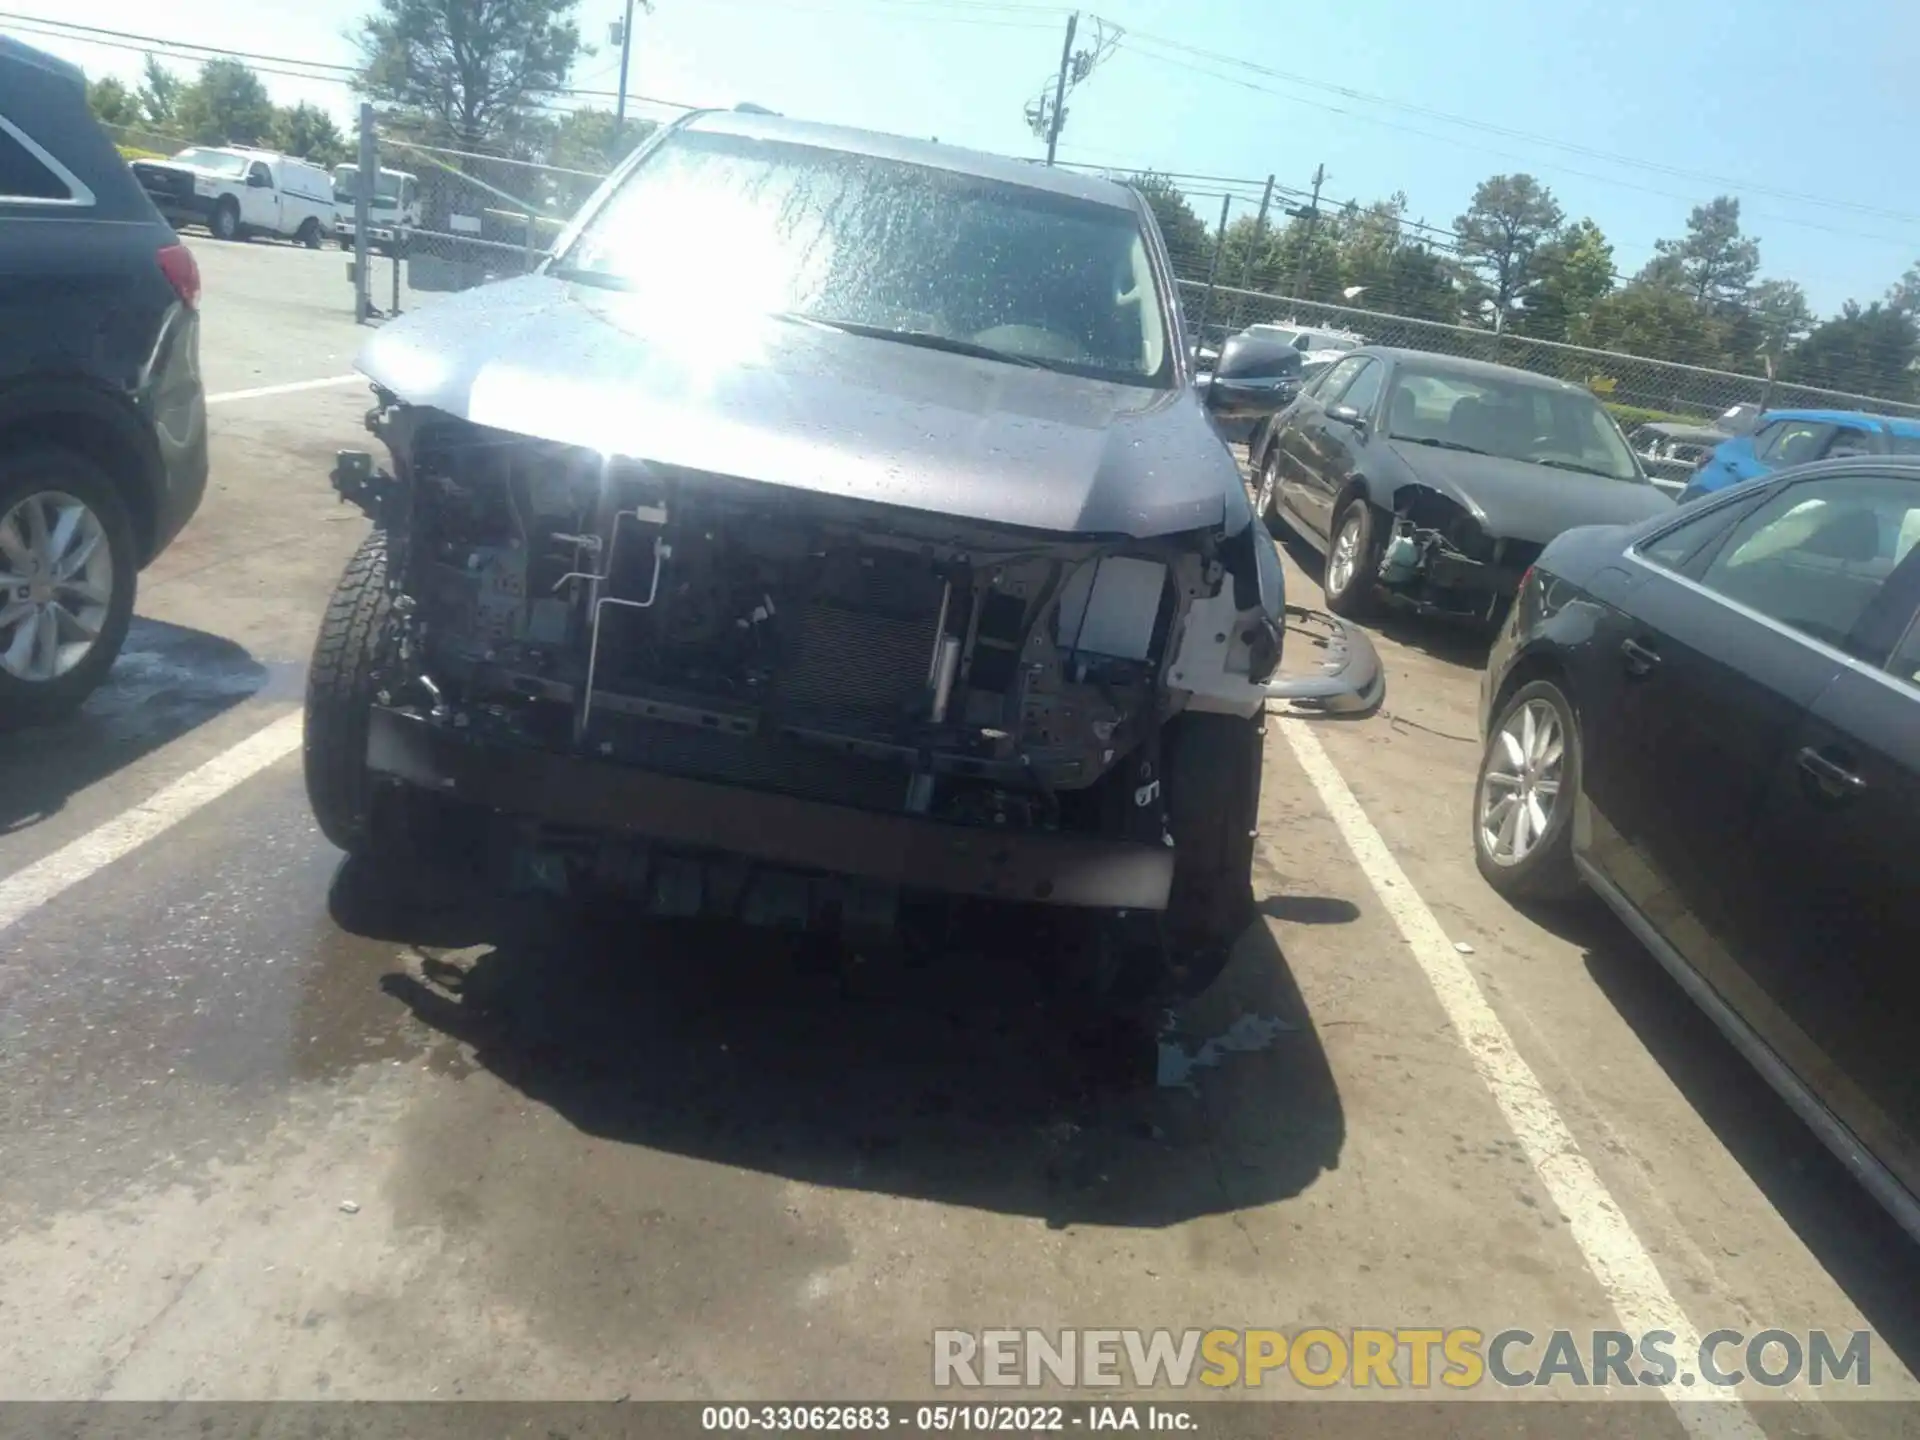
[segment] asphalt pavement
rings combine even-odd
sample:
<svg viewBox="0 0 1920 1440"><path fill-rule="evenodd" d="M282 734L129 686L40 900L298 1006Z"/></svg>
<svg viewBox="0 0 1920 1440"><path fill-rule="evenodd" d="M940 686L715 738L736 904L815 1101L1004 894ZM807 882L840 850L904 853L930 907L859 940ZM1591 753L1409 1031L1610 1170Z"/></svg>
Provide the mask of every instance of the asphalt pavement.
<svg viewBox="0 0 1920 1440"><path fill-rule="evenodd" d="M1263 916L1216 987L1151 1030L1083 1025L1045 997L1031 934L987 934L913 967L875 960L823 970L756 932L679 927L467 892L436 896L403 919L370 912L306 812L297 756L300 685L321 606L365 524L326 484L333 451L367 444L343 254L200 241L214 468L203 512L143 580L137 622L113 678L75 721L0 741L0 1399L903 1398L932 1394L935 1329L1434 1327L1873 1332L1871 1397L1920 1398L1920 1256L1616 923L1593 912L1545 930L1492 895L1475 873L1467 836L1482 638L1434 623L1389 619L1375 633L1389 672L1387 712L1364 722L1270 722L1257 880ZM1703 1411L1658 1411L1623 1433L1894 1435L1898 1420L1797 1384ZM1292 593L1317 604L1312 555L1289 560Z"/></svg>

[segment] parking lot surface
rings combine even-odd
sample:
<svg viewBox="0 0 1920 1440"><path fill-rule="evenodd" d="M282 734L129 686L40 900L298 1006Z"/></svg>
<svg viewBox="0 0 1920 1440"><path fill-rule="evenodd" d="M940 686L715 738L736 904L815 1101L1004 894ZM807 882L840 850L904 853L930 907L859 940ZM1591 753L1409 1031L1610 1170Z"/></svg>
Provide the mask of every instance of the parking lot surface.
<svg viewBox="0 0 1920 1440"><path fill-rule="evenodd" d="M690 929L460 892L400 918L367 913L306 811L296 744L303 667L322 605L365 524L326 483L334 450L368 444L342 253L200 242L215 466L204 510L143 581L136 625L112 679L74 722L0 740L0 1398L903 1398L930 1394L936 1328L1438 1327L1873 1332L1872 1397L1920 1396L1920 1256L1612 918L1592 912L1543 930L1479 881L1468 842L1481 636L1400 618L1375 633L1391 678L1386 713L1363 722L1270 722L1257 881L1263 915L1217 986L1149 1033L1077 1025L1042 997L1029 938L1008 932L916 967L851 962L823 973L756 932ZM1895 1418L1790 1386L1791 1408L1655 1416L1673 1434L1894 1434ZM1317 604L1311 555L1289 564L1294 597Z"/></svg>

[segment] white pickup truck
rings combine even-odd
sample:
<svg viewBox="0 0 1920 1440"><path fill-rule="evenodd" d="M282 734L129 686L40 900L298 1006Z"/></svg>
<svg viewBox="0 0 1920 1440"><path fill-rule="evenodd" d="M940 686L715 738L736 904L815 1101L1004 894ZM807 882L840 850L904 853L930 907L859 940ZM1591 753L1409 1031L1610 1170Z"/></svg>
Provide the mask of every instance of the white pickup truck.
<svg viewBox="0 0 1920 1440"><path fill-rule="evenodd" d="M414 174L382 167L377 170L374 187L369 199L369 245L374 251L389 254L404 254L407 231L419 227L421 215L418 178ZM356 204L359 175L357 164L347 163L336 166L332 173L335 199L339 217L336 229L341 249L353 249L355 242Z"/></svg>
<svg viewBox="0 0 1920 1440"><path fill-rule="evenodd" d="M317 249L336 232L336 210L331 179L320 166L273 152L237 146L195 146L182 151L167 161L134 161L131 169L160 211L177 228L186 223L204 224L217 239L236 240L257 234L279 236Z"/></svg>

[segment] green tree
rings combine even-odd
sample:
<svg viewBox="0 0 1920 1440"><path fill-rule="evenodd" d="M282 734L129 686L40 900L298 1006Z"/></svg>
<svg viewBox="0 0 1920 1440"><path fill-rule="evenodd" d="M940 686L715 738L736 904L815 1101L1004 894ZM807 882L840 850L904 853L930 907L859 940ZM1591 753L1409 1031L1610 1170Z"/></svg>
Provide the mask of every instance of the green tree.
<svg viewBox="0 0 1920 1440"><path fill-rule="evenodd" d="M1889 308L1911 315L1920 314L1920 261L1908 268L1902 276L1888 291L1885 302Z"/></svg>
<svg viewBox="0 0 1920 1440"><path fill-rule="evenodd" d="M357 38L362 58L356 87L367 97L399 108L402 119L465 148L508 142L539 121L538 103L562 89L575 58L587 53L572 15L579 0L378 0L377 9L363 20Z"/></svg>
<svg viewBox="0 0 1920 1440"><path fill-rule="evenodd" d="M1636 282L1595 302L1587 316L1572 327L1571 337L1577 344L1691 365L1716 366L1723 360L1724 327L1721 321L1703 313L1684 293L1670 287Z"/></svg>
<svg viewBox="0 0 1920 1440"><path fill-rule="evenodd" d="M1128 182L1147 201L1161 230L1178 276L1183 279L1204 279L1212 257L1213 239L1207 225L1194 210L1183 192L1167 176L1148 171L1133 175Z"/></svg>
<svg viewBox="0 0 1920 1440"><path fill-rule="evenodd" d="M1612 246L1592 219L1583 219L1565 227L1536 250L1532 263L1534 282L1524 299L1523 312L1516 327L1529 336L1565 342L1573 331L1614 288L1614 266Z"/></svg>
<svg viewBox="0 0 1920 1440"><path fill-rule="evenodd" d="M117 77L107 76L89 83L87 90L88 103L93 114L105 124L117 126L138 126L144 117L138 98Z"/></svg>
<svg viewBox="0 0 1920 1440"><path fill-rule="evenodd" d="M616 127L616 117L612 111L587 107L572 111L555 125L544 154L547 163L563 170L585 172L581 174L556 174L548 177L551 193L544 197L555 211L569 214L585 202L599 183L598 179L611 171L658 128L653 121L628 119L623 135Z"/></svg>
<svg viewBox="0 0 1920 1440"><path fill-rule="evenodd" d="M1698 305L1743 304L1754 283L1760 263L1758 242L1741 232L1739 199L1722 195L1690 211L1684 239L1657 241L1655 266L1668 262L1660 273L1673 279Z"/></svg>
<svg viewBox="0 0 1920 1440"><path fill-rule="evenodd" d="M1559 230L1565 216L1550 190L1529 174L1494 175L1477 186L1469 209L1455 220L1458 253L1466 270L1476 279L1469 299L1491 306L1496 328L1504 328L1512 311L1524 301L1536 281L1534 261L1536 250Z"/></svg>
<svg viewBox="0 0 1920 1440"><path fill-rule="evenodd" d="M1752 289L1747 308L1758 332L1758 342L1753 351L1779 357L1806 338L1815 324L1815 317L1799 283L1789 280L1768 279L1760 282Z"/></svg>
<svg viewBox="0 0 1920 1440"><path fill-rule="evenodd" d="M179 98L184 87L179 77L159 64L152 54L144 56L143 81L136 97L147 121L155 127L169 129L176 123Z"/></svg>
<svg viewBox="0 0 1920 1440"><path fill-rule="evenodd" d="M337 123L326 111L312 104L302 102L292 107L276 111L272 127L273 148L330 169L349 158L349 146Z"/></svg>
<svg viewBox="0 0 1920 1440"><path fill-rule="evenodd" d="M271 139L276 121L274 106L259 76L245 64L228 58L206 61L198 77L179 94L174 121L180 132L198 143L255 145Z"/></svg>
<svg viewBox="0 0 1920 1440"><path fill-rule="evenodd" d="M1912 315L1876 302L1864 308L1849 300L1840 315L1818 326L1786 355L1779 368L1780 378L1789 382L1865 394L1888 400L1910 401L1917 394L1913 367L1920 352L1920 332Z"/></svg>

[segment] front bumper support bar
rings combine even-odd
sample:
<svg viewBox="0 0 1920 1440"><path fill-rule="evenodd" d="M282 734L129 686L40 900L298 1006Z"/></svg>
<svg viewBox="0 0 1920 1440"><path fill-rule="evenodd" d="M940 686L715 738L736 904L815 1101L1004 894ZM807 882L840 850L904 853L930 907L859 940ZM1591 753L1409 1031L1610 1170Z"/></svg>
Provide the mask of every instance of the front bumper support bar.
<svg viewBox="0 0 1920 1440"><path fill-rule="evenodd" d="M416 711L376 705L370 715L368 763L372 772L495 810L560 826L642 837L670 849L720 852L790 869L821 872L947 894L1078 907L1162 911L1166 909L1175 859L1171 848L1036 831L1007 832L953 824L914 815L877 812L655 772L608 761L515 745L480 744Z"/></svg>

